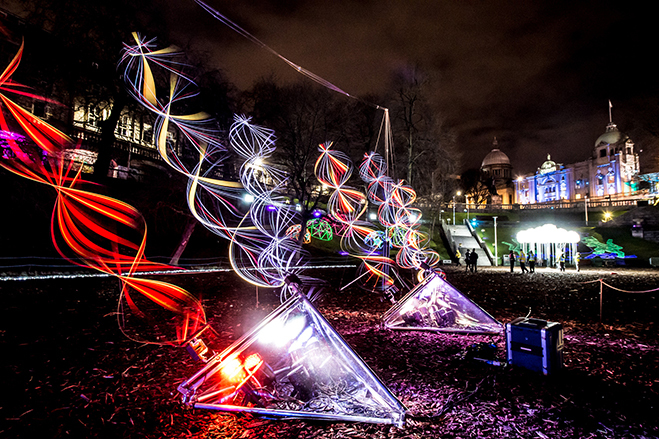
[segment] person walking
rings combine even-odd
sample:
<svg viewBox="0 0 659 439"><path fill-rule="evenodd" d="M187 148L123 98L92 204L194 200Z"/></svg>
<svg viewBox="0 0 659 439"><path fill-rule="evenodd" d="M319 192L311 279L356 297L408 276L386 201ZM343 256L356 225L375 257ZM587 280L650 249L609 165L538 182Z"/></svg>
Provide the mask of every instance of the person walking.
<svg viewBox="0 0 659 439"><path fill-rule="evenodd" d="M528 269L526 267L526 263L527 261L526 256L523 251L520 251L519 256L519 263L522 273L527 273L528 271Z"/></svg>
<svg viewBox="0 0 659 439"><path fill-rule="evenodd" d="M535 266L536 260L533 251L529 251L527 259L528 259L529 268L529 272L531 273L535 273Z"/></svg>
<svg viewBox="0 0 659 439"><path fill-rule="evenodd" d="M511 251L509 255L510 266L510 270L511 274L514 270L515 260L515 255L513 251Z"/></svg>
<svg viewBox="0 0 659 439"><path fill-rule="evenodd" d="M460 259L462 256L460 252L459 247L456 251L455 257L456 261L456 265L458 266L462 265L460 263Z"/></svg>
<svg viewBox="0 0 659 439"><path fill-rule="evenodd" d="M476 249L473 249L471 253L471 271L473 272L477 272L477 261L479 256L478 255L476 252Z"/></svg>
<svg viewBox="0 0 659 439"><path fill-rule="evenodd" d="M560 255L559 259L559 263L560 271L563 272L565 271L565 254L564 252Z"/></svg>
<svg viewBox="0 0 659 439"><path fill-rule="evenodd" d="M465 259L465 263L466 267L465 270L466 272L470 270L471 258L471 254L469 249L467 249L464 259Z"/></svg>
<svg viewBox="0 0 659 439"><path fill-rule="evenodd" d="M579 264L580 260L580 253L578 252L575 253L575 259L574 257L575 263L575 267L577 272L581 271L580 270Z"/></svg>

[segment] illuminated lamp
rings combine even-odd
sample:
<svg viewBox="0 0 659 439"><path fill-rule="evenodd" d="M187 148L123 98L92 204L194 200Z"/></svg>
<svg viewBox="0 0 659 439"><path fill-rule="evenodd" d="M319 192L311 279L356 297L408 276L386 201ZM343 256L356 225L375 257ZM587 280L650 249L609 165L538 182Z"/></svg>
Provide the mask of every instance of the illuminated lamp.
<svg viewBox="0 0 659 439"><path fill-rule="evenodd" d="M193 408L230 412L241 412L270 417L322 420L336 422L360 422L390 424L400 427L404 425L405 407L401 404L303 294L295 294L254 328L222 352L212 357L205 366L178 387L185 404Z"/></svg>
<svg viewBox="0 0 659 439"><path fill-rule="evenodd" d="M579 234L574 231L569 231L559 228L552 224L545 224L543 226L518 232L516 238L519 243L537 244L552 243L568 243L575 244L579 242L580 238Z"/></svg>
<svg viewBox="0 0 659 439"><path fill-rule="evenodd" d="M385 327L395 330L424 331L451 333L466 333L497 334L503 332L503 326L493 317L449 283L441 274L434 271L428 270L424 279L396 304L383 315L383 323Z"/></svg>
<svg viewBox="0 0 659 439"><path fill-rule="evenodd" d="M253 195L248 193L243 196L243 201L245 201L247 203L252 203L255 199Z"/></svg>
<svg viewBox="0 0 659 439"><path fill-rule="evenodd" d="M243 365L238 358L233 357L224 361L220 369L220 373L225 380L232 382L240 382L244 377Z"/></svg>

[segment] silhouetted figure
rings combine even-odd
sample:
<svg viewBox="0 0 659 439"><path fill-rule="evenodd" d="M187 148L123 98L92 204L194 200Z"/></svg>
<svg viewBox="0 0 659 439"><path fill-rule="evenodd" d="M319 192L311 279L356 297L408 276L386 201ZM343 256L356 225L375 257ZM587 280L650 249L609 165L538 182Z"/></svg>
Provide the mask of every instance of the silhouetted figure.
<svg viewBox="0 0 659 439"><path fill-rule="evenodd" d="M511 274L514 270L515 260L515 255L513 251L511 251L509 255L510 267Z"/></svg>
<svg viewBox="0 0 659 439"><path fill-rule="evenodd" d="M528 257L529 271L530 273L534 273L535 271L535 265L536 261L535 256L532 251L529 251Z"/></svg>
<svg viewBox="0 0 659 439"><path fill-rule="evenodd" d="M471 262L471 254L469 249L468 248L465 254L465 263L466 267L465 270L466 272L470 270Z"/></svg>
<svg viewBox="0 0 659 439"><path fill-rule="evenodd" d="M473 272L477 272L477 261L479 256L478 255L475 249L473 249L471 253L471 271Z"/></svg>
<svg viewBox="0 0 659 439"><path fill-rule="evenodd" d="M527 260L526 256L523 251L520 251L519 258L519 263L522 273L524 273L528 272L528 268L527 270L526 265Z"/></svg>

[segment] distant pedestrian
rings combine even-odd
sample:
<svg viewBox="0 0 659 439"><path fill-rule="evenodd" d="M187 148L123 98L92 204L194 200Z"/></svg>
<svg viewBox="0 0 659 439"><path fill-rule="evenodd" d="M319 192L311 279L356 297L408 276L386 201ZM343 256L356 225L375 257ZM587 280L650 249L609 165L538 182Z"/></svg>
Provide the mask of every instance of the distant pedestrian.
<svg viewBox="0 0 659 439"><path fill-rule="evenodd" d="M529 251L527 259L528 259L529 268L529 272L532 273L536 272L535 271L535 265L536 261L534 253L531 251Z"/></svg>
<svg viewBox="0 0 659 439"><path fill-rule="evenodd" d="M523 251L520 251L519 256L519 263L522 273L524 273L528 272L528 269L526 267L526 263L527 261L526 256Z"/></svg>
<svg viewBox="0 0 659 439"><path fill-rule="evenodd" d="M581 271L580 270L579 264L580 260L580 253L578 252L575 253L575 259L574 257L575 263L575 267L577 272Z"/></svg>
<svg viewBox="0 0 659 439"><path fill-rule="evenodd" d="M466 252L464 258L466 267L465 270L466 272L470 270L471 260L471 254L469 249L468 248Z"/></svg>
<svg viewBox="0 0 659 439"><path fill-rule="evenodd" d="M462 265L460 263L460 259L462 256L458 248L456 251L455 257L456 259L456 265L458 266Z"/></svg>
<svg viewBox="0 0 659 439"><path fill-rule="evenodd" d="M513 251L511 251L509 255L510 267L511 274L514 270L515 260L515 255Z"/></svg>
<svg viewBox="0 0 659 439"><path fill-rule="evenodd" d="M479 256L478 255L475 249L473 249L471 253L471 268L472 272L477 272L477 260Z"/></svg>
<svg viewBox="0 0 659 439"><path fill-rule="evenodd" d="M561 272L564 272L565 270L565 253L561 253L561 254L559 258L559 267Z"/></svg>

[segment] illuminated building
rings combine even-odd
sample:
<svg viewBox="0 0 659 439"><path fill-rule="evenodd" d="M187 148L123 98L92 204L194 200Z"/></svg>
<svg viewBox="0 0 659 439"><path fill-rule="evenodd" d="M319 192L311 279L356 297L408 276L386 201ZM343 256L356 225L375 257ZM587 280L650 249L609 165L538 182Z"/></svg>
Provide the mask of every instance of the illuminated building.
<svg viewBox="0 0 659 439"><path fill-rule="evenodd" d="M515 181L516 204L529 204L565 201L576 201L588 198L592 200L602 199L604 200L623 199L636 194L636 186L632 184L639 173L639 157L634 151L634 143L629 137L619 131L616 125L610 119L605 132L597 138L593 148L591 157L583 161L567 165L556 163L549 154L546 160L534 174L518 177Z"/></svg>
<svg viewBox="0 0 659 439"><path fill-rule="evenodd" d="M498 195L492 196L492 204L513 204L515 199L515 189L512 182L512 166L507 155L498 148L498 143L495 137L493 144L493 149L486 156L482 162L480 170L487 176L492 179Z"/></svg>

